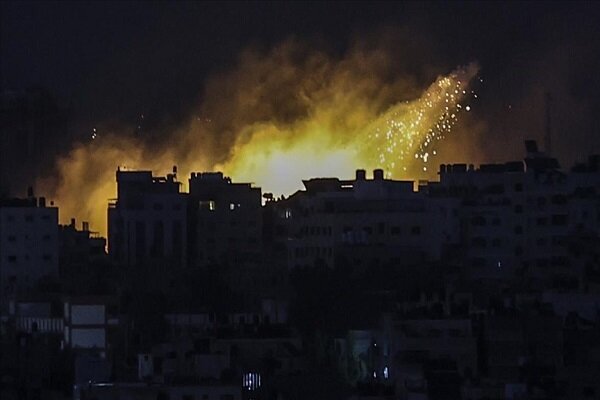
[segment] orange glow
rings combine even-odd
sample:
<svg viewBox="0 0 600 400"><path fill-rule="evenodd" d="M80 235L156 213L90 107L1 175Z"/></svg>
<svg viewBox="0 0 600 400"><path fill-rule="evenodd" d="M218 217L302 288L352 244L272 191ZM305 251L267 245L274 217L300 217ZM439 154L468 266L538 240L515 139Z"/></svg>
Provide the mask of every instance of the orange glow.
<svg viewBox="0 0 600 400"><path fill-rule="evenodd" d="M42 190L51 195L60 207L61 221L65 224L72 216L89 222L92 228L106 235L106 211L108 199L116 197L115 171L117 166L153 170L157 174L169 173L173 165L179 165L179 179L186 183L191 171L221 170L235 181L253 182L267 192L289 195L302 186L301 180L313 177L336 176L349 179L357 168L383 168L390 178L407 178L433 173L427 169L436 153L435 144L449 133L459 117L466 109L471 95L467 85L477 75L478 66L471 64L438 78L427 87L419 87L409 75L395 72L390 51L367 45L357 46L341 59L335 59L294 42L286 42L265 54L255 51L244 51L237 66L229 72L213 77L207 82L202 104L185 124L152 141L134 138L114 132L96 136L87 143L78 145L66 156L57 161L59 179L37 183Z"/></svg>

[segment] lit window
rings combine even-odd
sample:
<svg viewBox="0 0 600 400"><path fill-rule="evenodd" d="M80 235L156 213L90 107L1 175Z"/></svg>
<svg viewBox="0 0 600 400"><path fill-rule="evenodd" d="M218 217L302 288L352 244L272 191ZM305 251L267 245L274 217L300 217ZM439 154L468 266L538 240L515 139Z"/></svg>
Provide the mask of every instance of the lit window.
<svg viewBox="0 0 600 400"><path fill-rule="evenodd" d="M252 391L258 389L261 385L261 377L259 373L251 372L243 374L243 387L245 390Z"/></svg>
<svg viewBox="0 0 600 400"><path fill-rule="evenodd" d="M200 201L199 204L199 208L203 210L207 210L212 211L216 210L216 205L215 201L211 200L207 201Z"/></svg>
<svg viewBox="0 0 600 400"><path fill-rule="evenodd" d="M231 211L235 210L236 206L235 203L230 203L230 207L229 207Z"/></svg>
<svg viewBox="0 0 600 400"><path fill-rule="evenodd" d="M385 366L383 370L383 375L384 379L389 379L389 370L387 366Z"/></svg>

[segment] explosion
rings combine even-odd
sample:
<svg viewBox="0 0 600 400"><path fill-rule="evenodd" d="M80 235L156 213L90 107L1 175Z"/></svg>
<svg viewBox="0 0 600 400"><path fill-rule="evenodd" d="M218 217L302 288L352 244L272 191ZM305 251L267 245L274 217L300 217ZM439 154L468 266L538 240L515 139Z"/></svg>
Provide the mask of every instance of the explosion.
<svg viewBox="0 0 600 400"><path fill-rule="evenodd" d="M237 182L251 182L276 195L288 195L301 188L303 179L327 176L350 177L357 168L383 168L389 178L407 178L427 174L427 162L436 155L435 144L449 133L461 114L468 110L469 84L479 70L473 63L438 78L426 88L414 78L401 71L390 51L367 45L357 45L343 57L336 59L295 42L287 42L266 53L253 50L244 51L236 68L207 81L202 104L185 125L172 129L161 138L132 137L114 132L101 135L94 130L94 140L78 145L66 156L57 161L60 180L40 182L42 188L53 196L60 208L63 224L73 216L90 222L92 227L105 234L107 201L116 194L115 171L117 166L152 170L160 174L177 164L183 181L193 171L220 170Z"/></svg>

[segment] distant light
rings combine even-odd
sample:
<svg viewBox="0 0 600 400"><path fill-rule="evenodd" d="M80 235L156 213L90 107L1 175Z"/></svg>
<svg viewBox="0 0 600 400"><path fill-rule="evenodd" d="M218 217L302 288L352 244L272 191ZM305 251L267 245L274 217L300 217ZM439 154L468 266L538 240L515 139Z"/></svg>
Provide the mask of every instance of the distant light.
<svg viewBox="0 0 600 400"><path fill-rule="evenodd" d="M470 111L471 107L470 109L470 106L467 105L465 108L466 111Z"/></svg>
<svg viewBox="0 0 600 400"><path fill-rule="evenodd" d="M389 379L389 370L387 366L385 366L383 370L383 373L384 379Z"/></svg>
<svg viewBox="0 0 600 400"><path fill-rule="evenodd" d="M261 385L261 377L259 373L253 372L248 372L250 373L245 373L243 376L243 388L249 391L252 391L258 389Z"/></svg>

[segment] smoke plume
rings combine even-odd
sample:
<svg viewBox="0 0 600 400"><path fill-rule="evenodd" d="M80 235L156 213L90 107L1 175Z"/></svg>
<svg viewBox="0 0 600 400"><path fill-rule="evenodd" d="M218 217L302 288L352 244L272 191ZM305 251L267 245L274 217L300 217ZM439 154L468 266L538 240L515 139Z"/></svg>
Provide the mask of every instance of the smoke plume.
<svg viewBox="0 0 600 400"><path fill-rule="evenodd" d="M74 216L87 221L102 234L106 234L106 210L108 200L116 196L115 172L118 166L136 169L150 169L159 174L168 173L173 165L178 165L180 177L185 182L191 171L220 170L236 181L252 182L269 192L288 195L301 187L301 179L326 176L350 177L356 168L384 168L388 177L399 178L433 177L435 172L428 168L442 143L464 113L468 112L473 93L468 85L477 74L478 65L470 64L438 76L432 75L427 83L402 68L402 56L385 46L364 42L358 43L339 57L291 39L269 50L249 49L241 54L236 65L229 70L213 76L206 82L202 100L185 122L164 132L146 137L122 133L131 131L130 127L103 132L89 142L76 144L69 153L57 161L58 178L37 183L59 204L62 223Z"/></svg>

